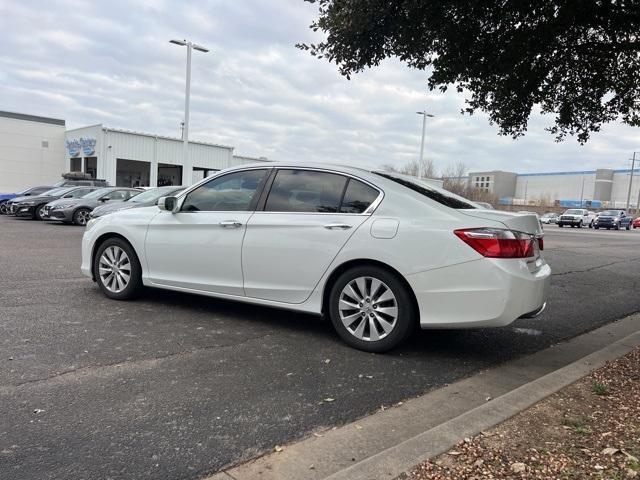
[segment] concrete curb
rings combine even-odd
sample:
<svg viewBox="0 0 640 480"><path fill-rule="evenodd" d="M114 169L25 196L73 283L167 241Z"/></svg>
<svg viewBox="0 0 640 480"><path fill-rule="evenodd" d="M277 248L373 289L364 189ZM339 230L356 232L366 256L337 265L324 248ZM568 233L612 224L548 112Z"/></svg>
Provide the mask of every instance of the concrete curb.
<svg viewBox="0 0 640 480"><path fill-rule="evenodd" d="M640 315L634 315L561 344L494 368L408 401L397 407L376 413L350 424L289 445L282 452L269 454L212 476L207 480L290 480L296 479L358 480L391 479L427 459L445 452L466 437L471 437L502 422L579 379L610 361L624 355L640 344Z"/></svg>

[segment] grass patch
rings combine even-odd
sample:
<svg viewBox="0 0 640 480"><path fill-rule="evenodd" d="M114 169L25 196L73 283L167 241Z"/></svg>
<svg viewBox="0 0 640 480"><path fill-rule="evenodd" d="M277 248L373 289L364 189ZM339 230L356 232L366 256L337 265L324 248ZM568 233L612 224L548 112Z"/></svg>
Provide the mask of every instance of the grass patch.
<svg viewBox="0 0 640 480"><path fill-rule="evenodd" d="M609 392L608 387L604 384L600 382L596 381L592 381L592 387L591 389L593 394L600 396L603 396L608 394Z"/></svg>

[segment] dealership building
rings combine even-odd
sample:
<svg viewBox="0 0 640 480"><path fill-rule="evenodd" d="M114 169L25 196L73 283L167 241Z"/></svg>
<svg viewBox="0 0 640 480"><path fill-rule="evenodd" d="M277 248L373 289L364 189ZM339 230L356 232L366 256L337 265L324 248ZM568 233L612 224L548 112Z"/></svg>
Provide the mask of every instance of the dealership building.
<svg viewBox="0 0 640 480"><path fill-rule="evenodd" d="M622 208L626 207L631 177L631 169L598 169L593 170L534 173L521 174L496 170L490 171L470 172L468 178L470 186L481 189L496 196L501 204L528 205L556 205L564 207L605 208ZM640 200L640 172L636 170L631 186L630 207L636 209Z"/></svg>
<svg viewBox="0 0 640 480"><path fill-rule="evenodd" d="M184 144L182 139L106 127L99 124L76 129L66 130L65 120L17 113L0 111L0 193L12 193L36 185L50 185L60 180L63 173L72 172L83 172L94 178L106 180L110 185L127 187L146 186L180 185L185 183L192 184L216 171L232 166L267 160L263 157L258 158L234 156L234 147L211 143L188 141L188 155L190 174L184 171Z"/></svg>

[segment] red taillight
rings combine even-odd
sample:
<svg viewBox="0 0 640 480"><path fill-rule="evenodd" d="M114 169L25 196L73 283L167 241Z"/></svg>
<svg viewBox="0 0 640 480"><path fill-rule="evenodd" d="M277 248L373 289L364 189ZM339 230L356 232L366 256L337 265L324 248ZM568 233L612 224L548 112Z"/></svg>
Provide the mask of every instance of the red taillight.
<svg viewBox="0 0 640 480"><path fill-rule="evenodd" d="M483 256L491 258L525 258L534 256L534 243L536 239L533 235L504 229L486 228L457 229L453 232L462 240ZM540 247L542 247L542 243L540 238Z"/></svg>

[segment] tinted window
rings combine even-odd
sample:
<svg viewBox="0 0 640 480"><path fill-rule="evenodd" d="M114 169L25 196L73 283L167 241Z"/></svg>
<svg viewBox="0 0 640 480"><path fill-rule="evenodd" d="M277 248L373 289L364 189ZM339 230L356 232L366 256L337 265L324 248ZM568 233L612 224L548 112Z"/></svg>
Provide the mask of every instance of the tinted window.
<svg viewBox="0 0 640 480"><path fill-rule="evenodd" d="M429 185L416 178L411 178L405 175L395 174L387 172L372 172L378 175L393 181L427 197L447 207L455 209L477 209L477 207L464 198L446 190Z"/></svg>
<svg viewBox="0 0 640 480"><path fill-rule="evenodd" d="M91 192L93 190L90 188L82 188L80 189L76 189L69 193L69 194L65 195L65 198L79 198L84 196Z"/></svg>
<svg viewBox="0 0 640 480"><path fill-rule="evenodd" d="M359 181L350 178L340 209L340 213L354 213L358 214L364 212L378 196L379 192L375 189Z"/></svg>
<svg viewBox="0 0 640 480"><path fill-rule="evenodd" d="M51 187L38 187L33 189L32 189L27 193L30 193L32 195L38 195L42 194L51 190Z"/></svg>
<svg viewBox="0 0 640 480"><path fill-rule="evenodd" d="M278 170L272 186L265 207L265 211L284 212L337 212L340 204L347 178L336 174L313 171L299 170Z"/></svg>
<svg viewBox="0 0 640 480"><path fill-rule="evenodd" d="M268 171L262 170L248 170L230 174L215 178L194 190L187 195L182 207L182 211L248 211L257 192L258 187Z"/></svg>
<svg viewBox="0 0 640 480"><path fill-rule="evenodd" d="M126 190L115 190L103 196L106 198L110 200L123 200L129 198L130 194L130 191Z"/></svg>

